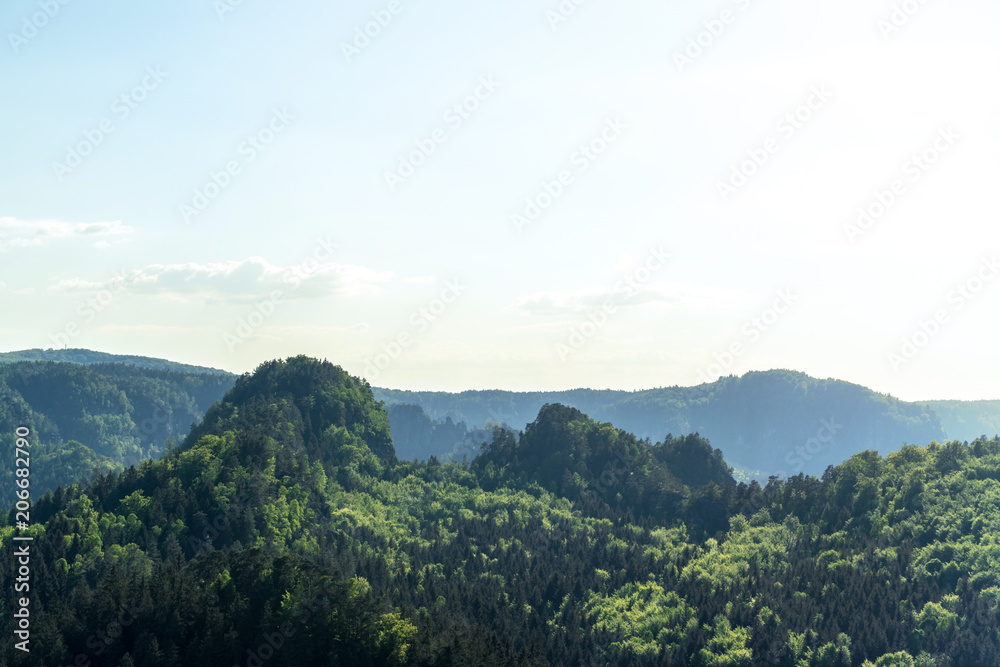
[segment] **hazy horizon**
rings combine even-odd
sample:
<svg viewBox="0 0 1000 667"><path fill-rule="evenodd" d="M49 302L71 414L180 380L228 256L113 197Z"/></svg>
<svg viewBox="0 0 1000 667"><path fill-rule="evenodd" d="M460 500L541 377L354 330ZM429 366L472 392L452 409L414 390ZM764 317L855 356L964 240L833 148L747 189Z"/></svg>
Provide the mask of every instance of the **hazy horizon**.
<svg viewBox="0 0 1000 667"><path fill-rule="evenodd" d="M614 387L592 386L552 387L514 389L493 386L464 387L449 389L443 389L418 386L406 387L391 386L375 382L370 384L374 387L397 391L449 393L503 391L520 393L525 392L545 393L568 392L579 390L637 392L676 387L684 388L697 386L701 383L689 384L672 383L640 387ZM1000 398L958 399L947 397L920 398L912 399L876 389L851 380L847 378L809 376L824 380L835 380L866 387L878 393L909 402L938 401L944 400L979 401L996 401ZM254 371L258 365L271 359L263 359L252 367L240 371L217 366L206 366L177 359L159 357L152 355L135 355L218 370L237 375ZM784 368L768 368L764 369L752 369L744 373L732 374L737 377L741 377L747 373L756 372L784 371L801 372L796 369ZM109 354L126 354L106 351L107 350L86 350L88 351ZM28 350L2 350L0 354L4 353L23 352ZM337 365L341 365L335 358L321 357ZM55 348L35 348L50 351ZM87 349L85 348L69 348L73 349Z"/></svg>
<svg viewBox="0 0 1000 667"><path fill-rule="evenodd" d="M0 308L9 314L0 328L3 349L80 347L157 357L243 373L265 360L302 354L329 359L378 386L418 389L692 386L725 375L780 367L840 379L908 400L996 399L998 304L994 183L1000 173L1000 50L991 31L1000 9L982 0L921 6L901 15L896 3L845 2L831 8L738 0L706 6L558 2L412 5L402 0L344 5L208 2L185 6L56 3L47 15L38 2L17 0L0 9L6 51L0 80L14 103L0 108L8 133L0 175Z"/></svg>

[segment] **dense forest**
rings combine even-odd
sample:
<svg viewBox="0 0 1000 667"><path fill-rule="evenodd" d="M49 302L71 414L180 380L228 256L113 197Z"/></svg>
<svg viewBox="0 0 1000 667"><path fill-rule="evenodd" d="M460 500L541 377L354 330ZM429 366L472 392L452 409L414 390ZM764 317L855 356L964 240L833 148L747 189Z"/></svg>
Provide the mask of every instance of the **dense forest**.
<svg viewBox="0 0 1000 667"><path fill-rule="evenodd" d="M24 423L31 423L39 441L33 450L32 483L36 494L79 480L95 471L122 470L126 467L163 454L167 441L180 441L211 405L223 396L232 383L228 376L152 369L115 363L87 365L51 362L0 363L0 456L5 461L14 461L14 428ZM0 500L7 508L15 501L14 468L8 464L0 470Z"/></svg>
<svg viewBox="0 0 1000 667"><path fill-rule="evenodd" d="M650 439L592 419L577 407L545 403L521 433L497 425L477 457L463 461L404 461L395 454L388 414L367 383L329 363L300 357L266 363L240 378L179 445L162 456L49 492L31 507L31 528L16 532L12 511L0 529L2 665L214 666L219 665L609 665L949 667L1000 663L1000 439L907 444L883 443L884 454L865 450L817 475L738 484L721 452L701 436L682 430ZM13 648L15 533L31 536L31 654Z"/></svg>

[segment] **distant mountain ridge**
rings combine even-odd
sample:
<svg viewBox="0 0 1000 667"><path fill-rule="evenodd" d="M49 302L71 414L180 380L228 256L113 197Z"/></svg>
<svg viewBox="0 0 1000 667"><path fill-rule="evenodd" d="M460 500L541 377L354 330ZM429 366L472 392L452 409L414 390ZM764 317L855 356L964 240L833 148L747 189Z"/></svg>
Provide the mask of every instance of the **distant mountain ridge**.
<svg viewBox="0 0 1000 667"><path fill-rule="evenodd" d="M132 364L85 364L48 361L22 361L0 364L0 456L13 461L16 427L33 423L38 443L32 451L32 489L38 493L77 481L95 471L117 470L161 455L168 440L177 442L232 385L231 376L214 373L191 373L142 367ZM13 501L16 481L13 466L0 469L0 502L6 505Z"/></svg>
<svg viewBox="0 0 1000 667"><path fill-rule="evenodd" d="M990 425L1000 426L1000 401L979 403L956 401L905 402L859 385L834 379L819 380L797 371L772 370L727 377L695 387L668 387L635 391L577 389L551 392L467 391L458 393L409 391L374 388L375 397L389 405L407 404L420 406L432 420L450 419L474 429L492 421L519 427L531 420L545 403L559 403L576 408L598 420L607 421L641 437L656 441L668 434L698 433L723 451L730 465L757 472L764 479L773 474L784 477L802 472L819 476L828 467L869 448L885 453L901 445L952 439L968 441L998 433ZM408 448L401 443L398 447L402 457Z"/></svg>
<svg viewBox="0 0 1000 667"><path fill-rule="evenodd" d="M77 348L67 349L45 349L35 348L33 349L0 353L0 363L14 363L22 361L48 361L72 363L87 365L105 363L118 363L156 370L170 370L191 373L200 373L224 375L235 377L233 373L219 369L192 365L156 358L142 356L113 354Z"/></svg>
<svg viewBox="0 0 1000 667"><path fill-rule="evenodd" d="M397 456L405 460L434 456L443 460L475 457L493 424L504 424L518 431L535 418L544 404L558 403L581 410L595 419L611 422L642 438L658 441L669 435L700 434L721 450L742 479L748 471L764 481L769 475L822 474L825 468L867 448L885 452L904 444L955 439L965 441L1000 433L1000 401L903 401L846 381L813 378L795 370L768 370L721 378L713 383L690 387L675 386L633 391L585 389L542 392L515 392L499 390L469 390L458 393L411 391L372 387L375 398L386 403ZM217 377L218 397L235 384L239 376L221 370L132 355L118 355L82 349L58 350L33 349L0 354L0 366L24 360L41 360L88 365L112 363L153 370L169 370Z"/></svg>
<svg viewBox="0 0 1000 667"><path fill-rule="evenodd" d="M981 435L995 435L1000 434L1000 400L984 400L972 401L950 400L933 400L916 402L926 405L937 413L949 438L967 441L971 441Z"/></svg>

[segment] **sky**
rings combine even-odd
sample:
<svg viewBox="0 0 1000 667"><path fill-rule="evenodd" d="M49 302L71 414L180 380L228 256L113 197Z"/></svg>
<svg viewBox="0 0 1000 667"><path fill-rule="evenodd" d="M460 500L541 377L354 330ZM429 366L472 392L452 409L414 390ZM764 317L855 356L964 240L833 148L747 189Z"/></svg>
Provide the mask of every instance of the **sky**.
<svg viewBox="0 0 1000 667"><path fill-rule="evenodd" d="M160 3L9 0L0 11L0 350L71 347L150 356L244 372L269 359L302 354L328 359L377 386L422 390L616 388L691 385L753 370L785 368L854 382L906 399L999 399L1000 247L996 185L1000 172L999 7L990 2L728 0L706 3L588 0L381 1L351 2L224 0Z"/></svg>

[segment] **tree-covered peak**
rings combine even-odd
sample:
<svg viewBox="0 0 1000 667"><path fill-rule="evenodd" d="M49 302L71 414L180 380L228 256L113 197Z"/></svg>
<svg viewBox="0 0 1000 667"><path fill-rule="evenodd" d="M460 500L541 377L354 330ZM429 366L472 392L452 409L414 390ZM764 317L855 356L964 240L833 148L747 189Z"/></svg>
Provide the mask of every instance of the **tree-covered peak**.
<svg viewBox="0 0 1000 667"><path fill-rule="evenodd" d="M544 405L519 438L504 428L495 428L493 439L472 465L486 488L534 484L574 501L577 507L596 515L619 516L630 513L634 516L669 518L680 512L685 498L690 498L695 490L711 484L734 485L730 467L723 461L722 454L697 435L674 439L670 435L665 442L654 445L608 423L596 421L575 408L556 403Z"/></svg>
<svg viewBox="0 0 1000 667"><path fill-rule="evenodd" d="M262 363L253 372L242 375L221 401L208 412L203 422L185 441L184 448L190 447L206 434L221 435L227 431L257 432L266 424L266 434L280 444L305 446L310 452L325 458L331 453L321 451L323 443L340 442L344 439L331 434L337 431L343 431L360 440L380 459L389 460L395 457L387 417L380 403L375 401L367 381L350 375L340 367L329 362L301 355L282 360L274 360Z"/></svg>
<svg viewBox="0 0 1000 667"><path fill-rule="evenodd" d="M734 484L733 470L725 461L721 450L713 448L708 440L696 434L674 437L670 434L653 448L654 456L670 470L680 481L689 486L703 486L713 483L722 485Z"/></svg>

